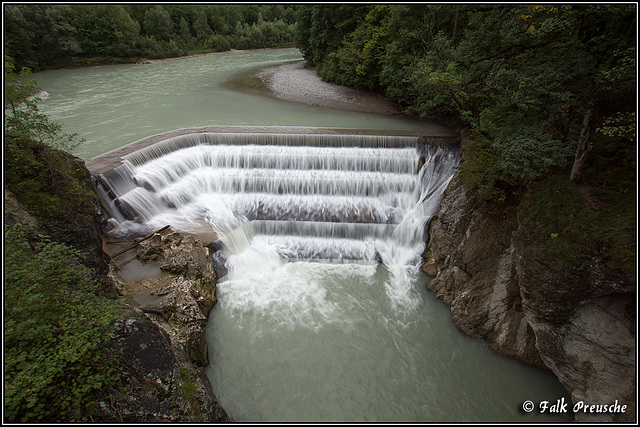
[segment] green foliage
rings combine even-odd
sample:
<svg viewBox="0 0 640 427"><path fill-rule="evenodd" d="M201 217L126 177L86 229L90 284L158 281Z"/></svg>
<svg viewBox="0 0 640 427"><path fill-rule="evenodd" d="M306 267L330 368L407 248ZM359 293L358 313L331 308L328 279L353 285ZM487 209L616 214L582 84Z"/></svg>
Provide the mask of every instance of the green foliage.
<svg viewBox="0 0 640 427"><path fill-rule="evenodd" d="M550 130L543 123L519 129L516 133L503 138L497 138L494 143L494 147L501 160L502 167L507 175L516 180L531 181L549 173L555 168L565 166L572 153L572 147L568 147L565 143L552 138Z"/></svg>
<svg viewBox="0 0 640 427"><path fill-rule="evenodd" d="M157 41L170 41L174 31L174 24L168 12L161 6L158 5L147 10L144 16L143 27L147 35L154 37Z"/></svg>
<svg viewBox="0 0 640 427"><path fill-rule="evenodd" d="M198 399L198 387L192 373L189 368L182 366L178 371L183 382L182 389L182 393L184 400L189 404L189 415L197 422L202 422L203 418L200 403Z"/></svg>
<svg viewBox="0 0 640 427"><path fill-rule="evenodd" d="M636 133L636 116L635 112L618 112L613 116L603 119L602 124L597 130L599 132L607 136L614 137L622 137L629 140L633 139Z"/></svg>
<svg viewBox="0 0 640 427"><path fill-rule="evenodd" d="M38 68L53 65L61 59L65 60L80 52L80 46L77 39L77 33L71 22L70 7L62 5L15 5L7 5L5 9L4 21L5 37L5 54L14 57L19 68L25 67Z"/></svg>
<svg viewBox="0 0 640 427"><path fill-rule="evenodd" d="M23 68L18 76L11 57L5 56L5 85L4 89L5 97L5 105L4 128L8 139L24 136L28 138L61 150L70 151L83 142L74 134L63 134L61 125L50 121L47 116L39 112L37 105L39 88L34 80L30 79L30 69ZM5 139L5 149L7 144Z"/></svg>
<svg viewBox="0 0 640 427"><path fill-rule="evenodd" d="M618 268L630 275L636 274L636 205L634 197L626 197L618 191L610 188L605 182L597 187L580 187L568 181L565 176L555 174L544 178L530 187L520 205L518 214L521 228L527 234L520 236L530 244L538 245L545 250L551 265L557 262L577 264L590 261L595 255L601 255L610 267ZM625 181L630 187L634 187L634 177L619 175L625 173L624 169L614 168L616 186Z"/></svg>
<svg viewBox="0 0 640 427"><path fill-rule="evenodd" d="M5 228L5 247L4 258L5 290L4 297L5 417L10 421L32 422L37 421L87 421L99 395L114 385L118 378L117 354L104 347L118 312L114 303L96 296L97 285L88 280L89 272L77 261L81 254L65 245L49 241L45 237L42 245L33 250L27 241L24 226L20 224Z"/></svg>
<svg viewBox="0 0 640 427"><path fill-rule="evenodd" d="M635 7L627 5L498 5L387 5L345 6L325 5L301 6L298 10L298 33L296 41L308 64L317 67L318 73L327 80L361 88L377 90L404 106L406 112L426 118L455 118L466 127L478 130L493 143L491 148L469 144L475 155L499 161L502 177L523 185L570 163L581 135L588 134L592 123L583 124L586 110L596 110L594 128L604 135L625 137L627 143L633 143L635 128L635 38ZM467 167L467 178L474 188L486 188L487 176L480 167Z"/></svg>
<svg viewBox="0 0 640 427"><path fill-rule="evenodd" d="M142 4L120 5L81 4L73 5L42 5L23 4L5 6L5 52L14 58L17 68L28 67L38 70L53 66L82 65L89 57L116 58L140 57L161 58L185 55L195 50L215 51L290 46L294 44L295 6L269 5L160 5Z"/></svg>
<svg viewBox="0 0 640 427"><path fill-rule="evenodd" d="M5 184L32 213L41 218L62 215L67 211L74 211L76 206L88 198L95 197L90 187L85 188L79 183L84 181L84 170L70 160L65 152L74 148L81 142L75 134L69 135L62 132L60 124L51 122L47 116L39 112L37 106L37 99L29 96L38 89L34 81L27 78L29 74L28 70L23 70L20 77L15 75L11 58L5 57L5 98L7 102L5 110L5 133L3 142L4 156L4 172Z"/></svg>
<svg viewBox="0 0 640 427"><path fill-rule="evenodd" d="M519 218L521 229L526 230L528 234L522 237L532 244L538 244L546 249L548 257L559 262L580 263L588 260L596 254L597 244L597 239L593 231L598 225L599 217L588 205L584 196L576 186L560 175L552 175L540 181L529 190L519 208Z"/></svg>
<svg viewBox="0 0 640 427"><path fill-rule="evenodd" d="M488 139L478 132L475 132L468 142L459 169L465 188L469 191L480 196L481 198L500 202L505 201L506 195L505 189L508 184L501 163L500 158L494 149L492 143Z"/></svg>

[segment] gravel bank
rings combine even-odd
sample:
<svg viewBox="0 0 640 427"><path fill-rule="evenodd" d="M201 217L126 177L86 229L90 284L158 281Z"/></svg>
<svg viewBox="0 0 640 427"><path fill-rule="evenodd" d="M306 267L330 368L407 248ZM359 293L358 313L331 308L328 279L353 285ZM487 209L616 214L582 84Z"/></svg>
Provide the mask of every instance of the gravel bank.
<svg viewBox="0 0 640 427"><path fill-rule="evenodd" d="M284 100L318 106L370 113L397 115L402 113L397 107L380 95L362 91L331 83L324 82L316 73L315 69L304 68L304 60L299 62L269 67L259 71L254 75L263 82L275 97Z"/></svg>

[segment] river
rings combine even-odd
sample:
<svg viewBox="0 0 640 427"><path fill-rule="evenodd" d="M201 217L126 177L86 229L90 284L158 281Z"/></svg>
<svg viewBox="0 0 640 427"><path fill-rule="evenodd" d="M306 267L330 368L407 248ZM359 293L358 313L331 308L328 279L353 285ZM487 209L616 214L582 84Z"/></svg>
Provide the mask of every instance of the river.
<svg viewBox="0 0 640 427"><path fill-rule="evenodd" d="M449 320L449 309L425 288L429 278L419 270L418 258L424 246L413 248L409 258L398 260L398 247L390 239L376 246L374 252L384 263L289 262L291 248L272 240L234 234L234 250L228 256L229 275L218 282L218 302L210 314L207 331L211 365L206 369L214 391L226 410L237 421L363 421L546 422L570 421L569 415L524 413L523 402L570 400L567 393L554 376L491 352L483 342L464 336ZM239 83L253 70L301 61L295 48L227 53L140 65L104 66L84 69L47 71L34 76L45 93L40 109L87 141L76 153L85 160L148 136L177 129L208 126L277 126L432 131L439 126L423 121L282 101ZM255 196L218 193L225 183L206 194L194 194L193 186L162 188L165 199L187 188L188 204L182 212L176 202L162 212L150 214L148 224L168 212L176 217L187 211L206 216L222 209L244 218L256 203L274 205L270 215L282 209L281 200L292 200L310 207L301 221L298 210L289 208L287 221L299 221L307 228L319 228L308 216L328 206L329 214L338 201L359 212L364 196L351 196L357 187L372 192L362 184L378 178L381 185L403 180L406 173L394 167L388 175L356 165L352 171L317 169L316 164L365 164L361 148L335 147L310 154L303 148L286 146L278 160L268 160L276 148L239 145L234 151L251 151L251 159L263 166L241 170L233 166L233 179L261 181L266 174L271 183L287 178L289 186L305 193L288 195L280 184L272 196L254 190ZM388 222L399 229L420 205L415 203L423 198L411 192L431 178L408 173L407 178L415 183L402 195L390 193L376 196L382 213L391 204L395 207ZM234 150L212 146L181 156L226 158ZM171 170L172 156L141 165L138 174L161 174L158 164ZM417 164L417 154L404 148L389 149L399 164ZM343 184L328 185L322 198L302 187L315 188L320 174L325 181L340 176ZM296 175L286 175L286 168L265 165L292 165L291 157L298 159ZM378 160L387 156L373 147L366 155ZM416 229L421 233L427 218L420 214ZM335 249L344 239L332 239L325 245ZM430 197L440 198L446 178ZM297 245L319 244L321 238L314 238ZM368 243L358 236L355 243Z"/></svg>
<svg viewBox="0 0 640 427"><path fill-rule="evenodd" d="M386 115L368 114L282 101L269 96L259 96L256 89L247 86L241 77L261 68L298 62L303 59L297 49L276 49L272 50L239 51L143 64L103 66L66 70L52 70L34 74L34 78L43 90L40 107L52 120L63 124L65 132L76 133L87 141L73 153L86 160L146 137L177 129L210 126L291 126L368 129L430 130L441 128L433 123L397 118Z"/></svg>

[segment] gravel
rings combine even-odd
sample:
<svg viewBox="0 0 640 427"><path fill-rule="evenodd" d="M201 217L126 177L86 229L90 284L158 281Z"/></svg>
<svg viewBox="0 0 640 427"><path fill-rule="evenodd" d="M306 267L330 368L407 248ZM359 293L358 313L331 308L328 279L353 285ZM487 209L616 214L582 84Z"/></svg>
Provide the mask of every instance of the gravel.
<svg viewBox="0 0 640 427"><path fill-rule="evenodd" d="M325 82L317 75L315 69L304 67L304 61L265 68L255 75L263 81L275 97L284 100L317 106L357 111L369 113L388 114L401 114L400 110L393 104L380 95L350 88L337 84Z"/></svg>

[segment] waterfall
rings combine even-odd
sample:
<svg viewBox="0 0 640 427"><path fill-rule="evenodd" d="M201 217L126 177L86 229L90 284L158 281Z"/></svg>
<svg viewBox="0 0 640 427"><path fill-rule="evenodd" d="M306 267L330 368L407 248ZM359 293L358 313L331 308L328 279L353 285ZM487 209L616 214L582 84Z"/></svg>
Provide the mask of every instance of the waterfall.
<svg viewBox="0 0 640 427"><path fill-rule="evenodd" d="M97 186L102 201L112 217L113 233L124 234L171 224L174 229L190 232L189 226L208 224L217 233L229 254L238 254L254 243L272 247L282 260L310 260L328 262L383 263L392 270L397 267L399 275L405 274L404 267L418 265L427 238L426 228L459 161L456 149L425 144L419 137L393 136L221 133L198 133L171 138L125 156L122 165L97 177Z"/></svg>

